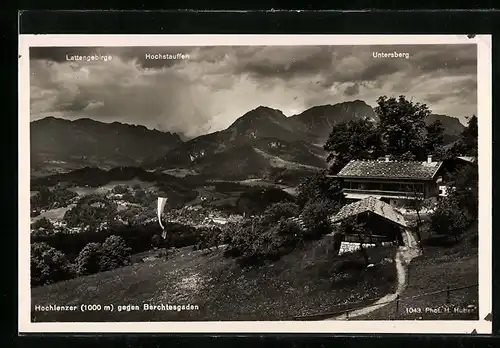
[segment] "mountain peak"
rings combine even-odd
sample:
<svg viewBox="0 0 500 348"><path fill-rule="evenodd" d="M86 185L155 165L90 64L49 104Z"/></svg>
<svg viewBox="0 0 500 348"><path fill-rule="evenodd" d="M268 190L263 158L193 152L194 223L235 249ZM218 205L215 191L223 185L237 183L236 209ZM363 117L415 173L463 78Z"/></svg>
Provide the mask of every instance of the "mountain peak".
<svg viewBox="0 0 500 348"><path fill-rule="evenodd" d="M278 109L276 109L266 106L261 105L254 109L241 116L244 117L248 115L256 116L271 115L284 115L282 111Z"/></svg>
<svg viewBox="0 0 500 348"><path fill-rule="evenodd" d="M281 111L267 106L261 105L251 111L255 111L259 110L264 111L262 110L276 111L281 112Z"/></svg>
<svg viewBox="0 0 500 348"><path fill-rule="evenodd" d="M277 120L286 118L282 111L265 106L261 106L249 111L237 119L229 128L234 127L240 127L244 125L249 122L253 122L259 119L266 120L266 119Z"/></svg>

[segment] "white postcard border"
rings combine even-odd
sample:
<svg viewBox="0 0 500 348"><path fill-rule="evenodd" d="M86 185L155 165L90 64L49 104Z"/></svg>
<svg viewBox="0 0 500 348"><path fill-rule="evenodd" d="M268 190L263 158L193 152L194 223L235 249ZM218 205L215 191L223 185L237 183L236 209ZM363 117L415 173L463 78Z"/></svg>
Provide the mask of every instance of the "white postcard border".
<svg viewBox="0 0 500 348"><path fill-rule="evenodd" d="M471 39L464 35L19 35L19 42L19 181L19 198L18 209L19 232L18 236L19 248L18 260L19 270L19 308L18 331L24 333L58 332L65 333L116 333L120 332L155 333L297 333L418 333L439 334L446 333L467 334L474 330L478 333L492 333L492 322L484 319L492 310L492 167L492 131L490 126L492 118L491 51L491 35L478 35ZM30 223L29 219L30 201L30 128L30 74L29 47L77 47L81 46L102 47L137 46L251 46L349 45L469 44L477 44L478 59L477 88L478 97L479 157L479 231L485 231L479 234L479 321L319 321L183 322L46 323L31 323L30 265Z"/></svg>

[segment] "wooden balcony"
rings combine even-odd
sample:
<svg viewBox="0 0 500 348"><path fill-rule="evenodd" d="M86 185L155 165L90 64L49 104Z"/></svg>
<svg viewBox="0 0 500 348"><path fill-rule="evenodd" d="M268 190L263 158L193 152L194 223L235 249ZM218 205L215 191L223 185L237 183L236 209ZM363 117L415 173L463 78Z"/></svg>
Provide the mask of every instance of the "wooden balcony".
<svg viewBox="0 0 500 348"><path fill-rule="evenodd" d="M422 192L393 191L376 189L372 190L368 189L353 189L345 188L341 191L347 195L351 194L355 195L380 196L386 198L405 198L409 199L416 198L424 198L424 193Z"/></svg>

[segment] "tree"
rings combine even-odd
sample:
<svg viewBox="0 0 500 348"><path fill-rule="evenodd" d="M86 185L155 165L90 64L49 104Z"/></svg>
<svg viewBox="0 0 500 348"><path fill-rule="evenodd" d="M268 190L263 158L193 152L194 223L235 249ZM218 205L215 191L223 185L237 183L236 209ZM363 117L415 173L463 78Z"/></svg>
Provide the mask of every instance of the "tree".
<svg viewBox="0 0 500 348"><path fill-rule="evenodd" d="M459 155L466 156L472 156L477 157L478 153L478 123L477 116L474 115L468 119L468 124L466 128L462 132L459 139L450 150L451 154L455 156Z"/></svg>
<svg viewBox="0 0 500 348"><path fill-rule="evenodd" d="M118 212L119 217L129 226L135 226L139 225L147 220L147 217L145 213L144 208L136 206L131 206L126 209Z"/></svg>
<svg viewBox="0 0 500 348"><path fill-rule="evenodd" d="M75 261L75 267L76 271L79 276L93 274L98 273L101 269L100 265L102 253L102 247L101 243L90 242L80 252Z"/></svg>
<svg viewBox="0 0 500 348"><path fill-rule="evenodd" d="M52 189L51 194L49 199L50 201L50 208L54 208L65 207L69 204L72 199L78 196L76 192L70 191L63 183L59 183Z"/></svg>
<svg viewBox="0 0 500 348"><path fill-rule="evenodd" d="M326 171L321 171L312 176L306 178L298 185L297 194L297 201L300 206L304 207L308 201L313 200L313 201L318 200L327 199L333 202L342 203L344 198L342 191L342 187L339 181L335 178L327 176L328 172Z"/></svg>
<svg viewBox="0 0 500 348"><path fill-rule="evenodd" d="M466 217L459 207L459 202L456 196L447 196L439 202L436 210L431 216L431 225L432 229L435 233L454 237L455 241L458 241L458 237L463 233L464 233L468 226L468 222Z"/></svg>
<svg viewBox="0 0 500 348"><path fill-rule="evenodd" d="M326 161L331 162L331 172L336 173L352 159L370 159L375 158L381 155L381 138L379 133L379 129L375 123L367 119L360 119L334 125L327 141L323 149L329 153Z"/></svg>
<svg viewBox="0 0 500 348"><path fill-rule="evenodd" d="M407 100L405 96L401 96L397 99L393 97L382 96L377 99L378 106L374 109L379 118L378 129L381 135L384 151L385 153L390 154L396 159L400 159L404 154L409 153L413 154L417 160L424 160L427 155L425 146L426 142L425 134L426 132L425 119L431 114L426 104L418 103ZM430 130L436 131L440 128L435 124Z"/></svg>
<svg viewBox="0 0 500 348"><path fill-rule="evenodd" d="M134 192L134 196L135 202L141 203L146 201L148 197L147 193L142 189L139 189Z"/></svg>
<svg viewBox="0 0 500 348"><path fill-rule="evenodd" d="M54 226L51 221L47 218L45 217L43 217L39 219L32 223L31 227L35 230L39 230L41 229L49 233L53 232L54 230Z"/></svg>
<svg viewBox="0 0 500 348"><path fill-rule="evenodd" d="M300 207L296 204L291 202L278 202L280 203L275 203L270 206L265 210L263 218L261 222L267 225L272 225L277 223L283 218L290 218L299 215L300 211Z"/></svg>
<svg viewBox="0 0 500 348"><path fill-rule="evenodd" d="M125 185L117 185L113 187L112 192L112 193L117 194L125 194L129 192L129 187Z"/></svg>
<svg viewBox="0 0 500 348"><path fill-rule="evenodd" d="M444 138L444 128L442 124L438 119L436 121L426 126L426 135L424 143L424 148L427 154L432 154L434 158L439 159L443 159L445 152L443 148Z"/></svg>
<svg viewBox="0 0 500 348"><path fill-rule="evenodd" d="M31 244L30 263L31 282L32 286L44 285L64 280L70 279L74 276L71 264L63 253L43 242L36 242Z"/></svg>
<svg viewBox="0 0 500 348"><path fill-rule="evenodd" d="M306 230L306 234L309 238L316 239L328 233L332 232L332 226L330 220L330 216L338 210L338 205L327 199L320 199L318 200L312 200L307 203L302 211L301 216Z"/></svg>
<svg viewBox="0 0 500 348"><path fill-rule="evenodd" d="M103 196L94 194L82 197L74 207L66 212L64 216L64 219L69 227L84 227L88 226L92 229L96 229L103 223L108 223L116 219L117 213L117 207L115 203Z"/></svg>
<svg viewBox="0 0 500 348"><path fill-rule="evenodd" d="M467 218L470 222L478 219L478 191L479 187L478 178L478 167L475 165L464 165L459 167L449 175L449 181L448 185L450 186L449 195L454 198L459 208L467 214Z"/></svg>
<svg viewBox="0 0 500 348"><path fill-rule="evenodd" d="M110 235L104 242L101 246L100 271L105 271L114 269L130 264L131 248L127 246L126 242L122 237L114 235Z"/></svg>

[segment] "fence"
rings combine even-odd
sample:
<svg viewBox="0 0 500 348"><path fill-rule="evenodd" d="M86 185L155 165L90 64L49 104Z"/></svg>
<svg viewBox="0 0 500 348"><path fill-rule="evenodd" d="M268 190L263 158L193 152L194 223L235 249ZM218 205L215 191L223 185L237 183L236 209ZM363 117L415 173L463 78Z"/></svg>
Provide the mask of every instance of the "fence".
<svg viewBox="0 0 500 348"><path fill-rule="evenodd" d="M345 320L349 320L350 316L351 315L357 316L355 312L359 310L374 307L383 306L384 308L392 303L395 313L396 318L403 314L406 318L409 314L414 315L437 314L443 313L447 314L452 312L445 309L441 312L431 311L433 310L438 310L429 305L430 312L424 313L424 309L420 308L420 309L414 307L410 311L408 306L405 311L402 311L402 304L407 301L429 296L434 296L442 294L445 295L443 304L443 308L451 304L453 298L452 293L455 292L478 287L478 284L477 284L453 288L448 287L444 289L402 298L398 294L395 299L394 299L383 302L377 302L384 297L382 297L362 300L364 301L353 302L346 304L340 304L334 307L348 307L350 308L334 311L294 317L291 320L324 320L324 319L340 317L345 314ZM389 320L390 318L383 318ZM459 313L464 313L463 311Z"/></svg>

